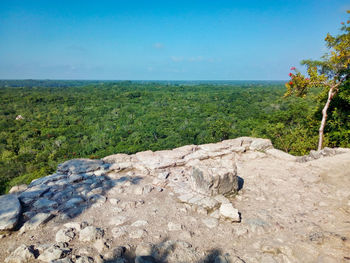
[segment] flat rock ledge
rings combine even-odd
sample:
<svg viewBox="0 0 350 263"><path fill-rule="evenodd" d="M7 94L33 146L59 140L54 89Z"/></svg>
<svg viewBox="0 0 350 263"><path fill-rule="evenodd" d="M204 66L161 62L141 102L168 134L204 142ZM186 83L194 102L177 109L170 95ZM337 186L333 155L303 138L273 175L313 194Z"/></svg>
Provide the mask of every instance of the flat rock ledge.
<svg viewBox="0 0 350 263"><path fill-rule="evenodd" d="M264 247L262 238L254 243L248 241L256 236L263 237L267 230L278 232L289 227L291 219L302 213L294 211L286 220L278 210L275 221L265 206L270 198L265 192L271 187L277 186L275 203L268 206L281 210L279 201L283 202L283 193L279 193L278 184L284 185L288 180L293 180L284 189L298 189L305 184L318 182L312 174L297 180L294 175L282 178L266 175L265 159L280 170L282 162L287 169L317 159L350 152L350 149L325 149L321 152L313 152L307 157L296 157L273 148L270 140L246 137L242 137L213 144L183 146L172 150L139 152L133 155L117 154L105 157L101 160L75 159L67 161L59 165L55 173L33 181L27 186L23 185L14 187L8 195L0 196L0 230L11 231L0 235L0 260L9 263L16 262L132 262L160 262L248 262L255 258L253 262L298 262L292 252L285 248ZM224 253L206 251L190 243L192 239L199 243L208 238L226 245L228 238L238 241L237 246L243 240L254 246L242 254L234 249ZM301 193L288 192L287 196L295 203L302 200ZM311 237L321 242L319 231ZM348 197L345 190L336 195ZM249 256L248 251L261 251ZM203 242L202 246L208 246L210 242ZM285 220L284 227L280 220ZM23 244L16 241L22 239ZM315 223L310 223L309 229ZM248 165L254 163L253 168Z"/></svg>

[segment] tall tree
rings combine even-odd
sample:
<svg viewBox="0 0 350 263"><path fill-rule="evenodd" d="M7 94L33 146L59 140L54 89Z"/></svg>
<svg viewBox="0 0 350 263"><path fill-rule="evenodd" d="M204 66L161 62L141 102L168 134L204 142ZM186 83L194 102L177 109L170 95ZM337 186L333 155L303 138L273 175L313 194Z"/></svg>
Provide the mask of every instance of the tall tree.
<svg viewBox="0 0 350 263"><path fill-rule="evenodd" d="M294 67L290 69L295 73L290 73L291 80L286 85L287 90L285 96L294 95L298 97L305 97L311 88L322 88L322 94L326 95L327 99L322 111L322 118L319 130L318 150L322 149L324 137L324 131L327 119L327 112L333 98L341 92L349 92L350 61L350 19L346 23L341 21L341 33L335 36L333 36L328 33L325 39L326 45L330 51L323 56L320 60L304 60L300 63L307 67L308 78ZM350 15L350 9L346 12Z"/></svg>

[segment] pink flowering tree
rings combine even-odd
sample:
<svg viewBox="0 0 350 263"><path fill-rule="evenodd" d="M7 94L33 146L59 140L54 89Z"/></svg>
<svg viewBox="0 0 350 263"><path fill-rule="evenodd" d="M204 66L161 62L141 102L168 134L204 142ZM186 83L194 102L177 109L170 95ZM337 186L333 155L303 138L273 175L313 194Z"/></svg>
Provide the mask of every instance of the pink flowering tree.
<svg viewBox="0 0 350 263"><path fill-rule="evenodd" d="M334 36L327 34L325 40L330 52L326 54L319 60L305 60L300 63L307 67L307 76L304 75L294 67L291 68L290 81L285 84L287 90L284 96L289 96L293 95L304 98L308 93L311 88L320 88L327 98L327 99L322 111L322 118L319 130L318 150L321 150L323 146L324 134L324 129L326 125L328 109L333 98L338 94L341 87L349 92L349 82L348 82L350 74L350 22L348 19L347 23L341 22L341 34ZM350 15L350 10L346 12Z"/></svg>

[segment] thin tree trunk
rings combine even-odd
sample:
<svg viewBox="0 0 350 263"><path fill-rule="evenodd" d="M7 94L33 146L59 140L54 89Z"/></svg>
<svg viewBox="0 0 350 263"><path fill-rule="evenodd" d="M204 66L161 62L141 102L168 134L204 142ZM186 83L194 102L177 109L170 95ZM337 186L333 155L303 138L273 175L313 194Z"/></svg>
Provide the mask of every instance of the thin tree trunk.
<svg viewBox="0 0 350 263"><path fill-rule="evenodd" d="M331 101L333 97L336 93L336 86L332 86L334 87L331 87L328 93L328 98L326 103L322 111L322 119L321 124L319 130L319 134L318 149L316 150L320 151L322 149L324 134L324 129L326 124L327 116L327 111L329 107Z"/></svg>

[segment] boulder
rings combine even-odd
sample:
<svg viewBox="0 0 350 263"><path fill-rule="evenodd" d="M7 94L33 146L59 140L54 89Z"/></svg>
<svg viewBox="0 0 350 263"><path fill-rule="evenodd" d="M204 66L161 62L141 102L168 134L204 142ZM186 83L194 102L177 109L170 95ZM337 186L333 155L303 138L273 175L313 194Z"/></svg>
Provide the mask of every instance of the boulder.
<svg viewBox="0 0 350 263"><path fill-rule="evenodd" d="M30 261L31 260L35 260L34 251L32 247L31 246L27 246L23 244L17 248L17 249L12 252L10 256L5 259L5 263L25 263Z"/></svg>
<svg viewBox="0 0 350 263"><path fill-rule="evenodd" d="M0 196L0 230L12 230L17 224L21 211L21 205L18 199L15 195L11 194L6 195Z"/></svg>
<svg viewBox="0 0 350 263"><path fill-rule="evenodd" d="M222 216L226 219L230 220L232 222L240 222L240 217L239 213L237 209L233 207L231 203L223 203L225 204L221 204L220 209L219 211L221 216Z"/></svg>
<svg viewBox="0 0 350 263"><path fill-rule="evenodd" d="M72 228L70 229L62 229L57 232L55 238L56 242L69 242L74 238L75 234L73 229Z"/></svg>
<svg viewBox="0 0 350 263"><path fill-rule="evenodd" d="M206 163L202 162L197 164L192 167L191 182L191 186L193 190L199 193L209 196L214 196L220 194L224 194L233 193L238 190L238 184L237 169L236 164L232 161L230 168L217 166L215 162Z"/></svg>
<svg viewBox="0 0 350 263"><path fill-rule="evenodd" d="M255 151L264 151L268 149L272 149L274 147L269 139L253 138L253 140L250 145L249 149Z"/></svg>
<svg viewBox="0 0 350 263"><path fill-rule="evenodd" d="M66 256L70 251L69 249L63 249L55 245L51 245L46 249L44 251L38 258L40 260L46 262L52 262L52 261L60 259Z"/></svg>
<svg viewBox="0 0 350 263"><path fill-rule="evenodd" d="M80 241L87 242L96 241L94 240L100 239L104 236L104 232L102 229L94 227L95 226L89 226L80 231L79 238Z"/></svg>
<svg viewBox="0 0 350 263"><path fill-rule="evenodd" d="M40 226L46 223L54 217L55 216L50 213L39 213L37 214L24 224L20 230L22 232L24 232L28 230L32 230L36 229Z"/></svg>

